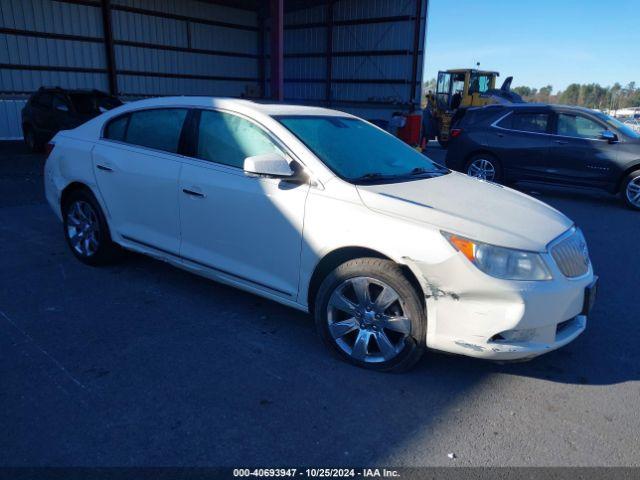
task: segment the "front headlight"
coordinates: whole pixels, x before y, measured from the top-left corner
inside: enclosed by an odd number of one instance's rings
[[[459,251],[480,270],[489,275],[497,278],[509,280],[551,280],[552,276],[541,255],[533,252],[523,251],[487,244],[442,231],[444,236],[455,249]]]

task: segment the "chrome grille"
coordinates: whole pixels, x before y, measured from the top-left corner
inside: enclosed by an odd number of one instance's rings
[[[562,240],[551,248],[551,253],[556,263],[563,274],[567,277],[577,277],[588,273],[590,262],[586,242],[582,233],[578,228],[570,236]]]

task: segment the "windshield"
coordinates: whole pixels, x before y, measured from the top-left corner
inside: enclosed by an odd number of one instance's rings
[[[70,93],[69,97],[73,105],[76,112],[82,114],[96,114],[102,111],[112,109],[122,104],[117,98],[87,93]],[[104,110],[100,110],[101,106]]]
[[[94,96],[87,94],[69,94],[69,98],[70,98],[76,112],[82,114],[90,114],[98,112],[98,107]]]
[[[395,137],[363,121],[353,118],[326,116],[280,116],[276,118],[309,148],[338,176],[353,183],[395,181],[438,175],[449,172],[446,168],[440,166]]]
[[[618,120],[605,114],[597,112],[597,116],[626,136],[633,139],[640,139],[640,133],[635,132],[630,126],[626,125]]]

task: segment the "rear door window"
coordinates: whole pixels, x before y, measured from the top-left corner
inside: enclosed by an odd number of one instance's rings
[[[525,112],[513,112],[497,123],[497,126],[502,128],[524,132],[541,133],[545,133],[548,131],[549,119],[549,114],[545,113]]]
[[[126,131],[126,135],[125,142],[132,144],[147,147],[172,153],[177,153],[182,129],[187,113],[187,109],[173,108],[159,109],[144,110],[131,113],[128,127]]]

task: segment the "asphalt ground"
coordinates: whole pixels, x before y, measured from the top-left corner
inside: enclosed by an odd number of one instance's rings
[[[538,187],[520,187],[565,212],[585,231],[596,271],[601,279],[599,297],[585,333],[569,346],[526,363],[500,364],[430,352],[412,372],[400,375],[380,374],[351,367],[330,356],[317,339],[311,317],[266,300],[189,274],[155,260],[132,254],[116,266],[95,269],[76,262],[63,241],[62,228],[44,200],[42,184],[42,155],[27,154],[20,144],[0,143],[0,466],[340,466],[629,465],[640,465],[640,337],[638,299],[640,292],[640,214],[628,210],[609,195]],[[444,152],[430,145],[428,154],[440,160]]]

